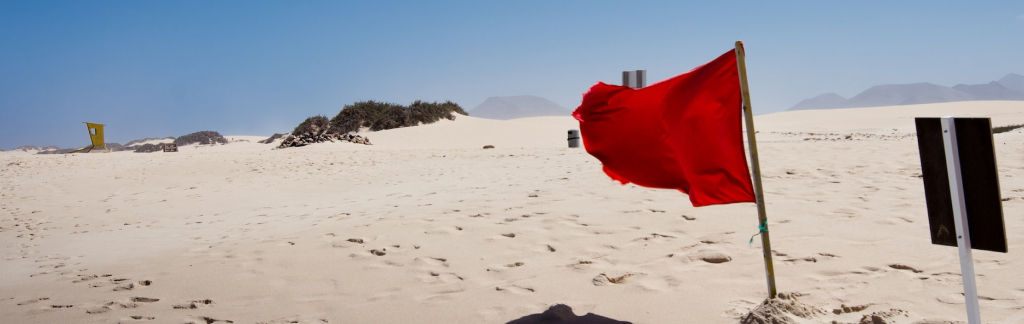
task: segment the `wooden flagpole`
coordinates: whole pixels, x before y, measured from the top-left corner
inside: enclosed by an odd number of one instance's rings
[[[777,294],[771,251],[763,193],[759,163],[756,143],[751,104],[746,72],[745,59],[745,53],[742,41],[736,41],[735,45],[736,51],[739,77],[743,102],[743,110],[745,117],[745,123],[752,169],[753,173],[753,183],[759,220],[758,224],[762,243],[765,266],[769,295],[769,299],[775,298]]]

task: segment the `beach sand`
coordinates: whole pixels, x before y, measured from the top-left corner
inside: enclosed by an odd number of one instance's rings
[[[566,303],[578,315],[589,313],[631,323],[736,323],[767,296],[760,240],[747,244],[758,231],[755,205],[750,203],[694,208],[682,192],[619,185],[602,173],[600,163],[581,149],[566,149],[566,131],[579,125],[569,116],[498,121],[464,117],[435,124],[366,134],[375,145],[328,143],[285,149],[255,142],[267,136],[232,136],[229,145],[181,147],[179,153],[38,155],[0,153],[0,239],[3,243],[0,284],[0,319],[13,323],[506,323]],[[794,295],[811,311],[807,317],[793,317],[797,323],[857,323],[873,314],[887,323],[940,323],[966,320],[957,249],[930,244],[913,117],[993,117],[993,125],[1024,124],[1024,102],[988,101],[834,110],[786,112],[757,116],[756,123],[778,291]],[[1024,217],[1024,134],[1018,131],[994,135],[1010,253],[974,252],[982,318],[985,323],[1024,323],[1024,251]]]

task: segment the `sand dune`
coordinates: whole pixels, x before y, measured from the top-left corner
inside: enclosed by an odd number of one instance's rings
[[[485,145],[493,145],[500,148],[562,148],[567,146],[567,130],[578,129],[579,124],[572,116],[532,117],[503,121],[458,115],[456,121],[443,120],[434,124],[376,132],[368,135],[376,146],[383,148],[413,148],[434,149],[481,148]]]
[[[12,323],[502,323],[540,313],[557,303],[567,304],[577,313],[636,323],[735,323],[765,298],[764,271],[759,243],[747,244],[758,227],[753,203],[694,208],[680,192],[619,185],[602,174],[600,164],[583,150],[566,148],[566,130],[579,127],[569,116],[499,121],[465,117],[430,125],[369,133],[374,145],[329,143],[279,150],[255,142],[268,136],[230,137],[228,145],[180,147],[180,153],[124,153],[33,156],[0,153],[0,238],[3,242],[0,285],[0,318]],[[812,309],[799,323],[857,323],[873,314],[889,323],[937,323],[965,319],[956,249],[930,245],[912,116],[992,116],[996,125],[1024,122],[1024,104],[1013,102],[963,102],[931,105],[789,112],[756,117],[778,287]],[[975,252],[982,316],[986,323],[1024,323],[1024,281],[1021,277],[1024,220],[1017,215],[1024,201],[1024,133],[995,135],[1010,253]]]

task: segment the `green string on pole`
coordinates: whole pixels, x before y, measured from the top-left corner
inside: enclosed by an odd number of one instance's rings
[[[759,226],[759,232],[753,235],[748,243],[748,246],[752,246],[753,239],[754,237],[759,235],[763,232],[770,232],[767,228],[767,220],[760,225]]]

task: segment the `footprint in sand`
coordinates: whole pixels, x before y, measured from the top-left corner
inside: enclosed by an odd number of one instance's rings
[[[575,262],[567,265],[567,266],[576,270],[585,270],[587,266],[593,264],[593,261],[587,260],[579,260]]]
[[[135,308],[142,306],[138,303],[150,303],[160,301],[156,298],[142,297],[133,297],[119,301],[108,302],[102,306],[91,307],[85,311],[89,314],[99,314],[108,312],[116,308],[120,308],[124,309]]]
[[[790,263],[805,263],[803,262],[812,263],[817,263],[817,259],[813,257],[806,257],[802,258],[794,258],[782,260],[785,262]]]
[[[716,264],[723,263],[731,261],[731,257],[723,252],[708,250],[700,250],[700,251],[688,254],[687,256],[687,260],[692,261],[703,261],[709,263]]]
[[[898,309],[891,309],[887,311],[874,312],[868,315],[863,315],[859,323],[890,323],[891,318],[905,317],[909,317],[908,312]]]
[[[215,303],[210,299],[205,299],[203,300],[193,300],[185,303],[173,305],[173,309],[198,309],[210,307]]]
[[[261,322],[257,322],[257,324],[285,324],[300,323],[299,321],[299,317],[300,316],[297,315],[293,316],[275,319],[269,321]]]
[[[674,236],[655,233],[650,234],[652,235],[642,237],[632,240],[634,242],[656,242],[660,243],[669,241],[676,238]]]
[[[429,274],[432,277],[436,278],[442,282],[447,283],[452,283],[465,280],[463,277],[451,272],[443,273],[434,271],[430,271]]]
[[[532,293],[536,290],[532,288],[519,286],[515,285],[509,286],[501,286],[495,287],[495,291],[509,292],[519,294]]]
[[[39,297],[41,298],[36,298],[21,302],[17,304],[17,305],[21,306],[26,305],[37,303],[37,302],[42,301],[49,300],[49,298],[47,297]]]
[[[113,309],[109,306],[103,305],[105,306],[99,306],[88,308],[85,313],[92,314],[100,314],[108,312],[112,310]]]
[[[592,281],[593,285],[598,286],[604,286],[620,284],[624,284],[630,281],[632,277],[644,275],[643,274],[630,272],[614,272],[612,273],[602,273],[593,278]]]
[[[151,285],[153,281],[149,280],[144,280],[134,283],[130,283],[126,285],[122,285],[114,288],[113,291],[120,291],[131,290],[142,287]]]
[[[133,315],[128,317],[128,319],[120,321],[119,323],[130,323],[140,321],[146,321],[155,320],[155,317],[151,316]]]
[[[185,323],[200,324],[198,323],[212,324],[220,322],[229,323],[234,323],[233,321],[229,320],[225,320],[217,319],[205,316],[192,316],[192,318],[193,318],[199,321],[200,322],[187,322]]]
[[[923,272],[923,270],[919,270],[915,268],[906,265],[900,264],[890,264],[889,267],[894,269],[901,270],[908,270],[913,272],[914,273],[919,273]]]
[[[108,274],[104,274],[102,275],[87,275],[89,276],[83,275],[79,275],[79,278],[73,281],[72,282],[72,283],[76,283],[88,281],[99,278],[100,277],[109,277],[113,275]]]

